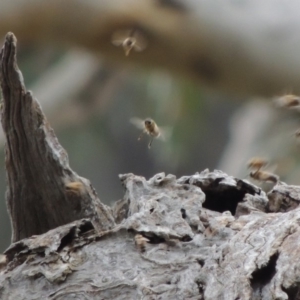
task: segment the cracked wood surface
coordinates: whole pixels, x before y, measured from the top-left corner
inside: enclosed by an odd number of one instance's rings
[[[113,229],[96,234],[90,221],[85,219],[54,229],[42,235],[22,240],[10,246],[5,253],[6,262],[0,268],[0,299],[173,299],[265,299],[298,299],[299,293],[300,260],[298,251],[300,236],[300,210],[292,204],[292,210],[282,213],[271,212],[268,205],[270,195],[287,198],[290,194],[288,185],[280,183],[268,194],[245,180],[239,180],[220,171],[210,172],[206,170],[191,176],[185,176],[178,179],[173,175],[158,174],[148,180],[142,177],[131,174],[119,175],[126,195],[111,208],[119,222]],[[144,252],[137,246],[135,240],[137,233],[145,237]],[[240,204],[247,207],[240,216],[236,216]],[[278,191],[282,184],[285,190]],[[220,206],[223,211],[216,211]]]
[[[8,187],[6,194],[7,205],[11,221],[13,234],[12,238],[14,242],[30,236],[43,233],[58,226],[86,217],[92,218],[94,225],[99,231],[111,228],[114,224],[110,209],[100,201],[94,189],[88,180],[77,175],[69,166],[68,155],[59,143],[39,104],[30,91],[27,91],[24,85],[22,74],[18,68],[16,58],[16,39],[13,34],[7,33],[5,43],[0,54],[0,77],[3,100],[1,111],[1,120],[6,139],[5,153],[6,157],[5,161]]]

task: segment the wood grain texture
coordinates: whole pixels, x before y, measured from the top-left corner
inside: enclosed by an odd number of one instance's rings
[[[6,139],[5,154],[6,158],[7,188],[6,198],[13,231],[12,239],[14,242],[32,235],[40,234],[61,225],[86,217],[92,218],[94,226],[99,230],[105,230],[111,228],[115,223],[108,207],[102,204],[92,186],[88,180],[79,176],[70,168],[67,154],[58,141],[39,104],[30,91],[27,91],[24,85],[22,74],[18,68],[16,58],[16,39],[13,34],[8,33],[0,55],[1,59],[0,77],[3,100],[1,114],[1,120]]]

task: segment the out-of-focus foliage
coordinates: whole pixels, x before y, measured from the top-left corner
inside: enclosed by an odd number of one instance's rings
[[[40,98],[45,113],[60,142],[68,152],[71,166],[78,174],[91,180],[102,201],[109,204],[121,198],[123,193],[118,174],[131,172],[148,178],[159,172],[174,173],[177,177],[206,169],[213,169],[219,166],[220,159],[222,170],[234,176],[245,178],[248,174],[245,165],[248,159],[256,155],[267,156],[276,167],[276,173],[285,181],[291,184],[300,184],[298,162],[300,158],[299,146],[292,135],[299,126],[299,112],[275,109],[265,101],[256,101],[244,106],[241,102],[227,96],[205,91],[183,79],[172,77],[168,72],[123,68],[105,64],[99,60],[90,72],[80,70],[76,75],[84,84],[73,93],[68,87],[69,78],[59,72],[55,73],[62,82],[60,89],[67,89],[61,95],[69,95],[59,100],[51,98],[55,86],[47,90],[47,104]],[[32,89],[33,95],[39,87],[39,79],[51,72],[56,66],[64,66],[65,58],[69,56],[69,51],[29,46],[19,44],[18,59],[27,88]],[[166,143],[155,139],[150,150],[147,146],[149,140],[146,135],[141,141],[137,141],[140,131],[128,121],[133,117],[145,118],[150,116],[161,126],[172,127],[172,136]],[[2,158],[0,176],[1,199],[0,204],[0,251],[6,249],[10,242],[10,226],[5,203],[5,179],[4,152],[2,147]],[[86,53],[82,52],[77,59],[85,59]],[[3,136],[0,135],[0,144],[3,148]],[[233,155],[226,157],[224,149]],[[231,168],[236,161],[236,166]]]
[[[178,176],[186,174],[190,174],[208,167],[212,169],[217,166],[218,161],[227,139],[227,122],[236,104],[218,95],[207,94],[191,83],[174,77],[167,73],[158,71],[150,72],[133,69],[118,69],[110,65],[104,65],[99,62],[99,67],[83,89],[70,99],[65,99],[50,113],[44,112],[63,146],[68,152],[71,166],[78,174],[91,180],[102,201],[109,204],[122,197],[122,188],[118,178],[118,174],[130,172],[144,176],[149,177],[158,172],[174,173]],[[50,69],[59,63],[68,53],[53,49],[37,47],[33,48],[19,45],[18,60],[27,88],[34,86],[38,79]],[[150,116],[161,126],[166,126],[172,128],[171,138],[165,142],[154,140],[151,149],[146,148],[149,140],[146,135],[141,141],[137,141],[140,131],[128,121],[133,117],[145,118]],[[10,229],[4,199],[5,184],[4,177],[4,155],[2,150],[2,166],[0,174],[0,184],[2,192],[1,201],[1,220],[0,249],[5,249],[9,243]]]

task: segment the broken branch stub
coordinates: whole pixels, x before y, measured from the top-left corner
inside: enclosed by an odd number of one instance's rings
[[[98,231],[107,230],[114,226],[114,221],[109,208],[100,201],[95,191],[88,180],[77,175],[69,166],[68,156],[65,150],[60,145],[39,104],[30,91],[26,91],[21,71],[18,68],[16,58],[16,37],[11,33],[7,33],[5,43],[0,54],[0,77],[3,99],[1,114],[1,120],[6,139],[5,160],[8,186],[6,196],[7,204],[13,231],[12,238],[13,242],[34,235],[44,233],[58,226],[83,218],[91,218],[94,226]]]

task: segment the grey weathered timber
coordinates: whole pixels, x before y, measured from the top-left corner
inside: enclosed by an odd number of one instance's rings
[[[0,77],[3,101],[1,111],[1,120],[6,139],[6,145],[5,150],[6,158],[5,162],[7,175],[7,190],[6,194],[7,204],[12,226],[13,234],[12,238],[14,242],[30,236],[43,233],[58,226],[83,218],[92,218],[94,226],[98,231],[110,229],[114,224],[110,209],[100,201],[94,189],[88,180],[79,176],[69,167],[68,156],[66,152],[59,143],[39,104],[30,91],[26,91],[23,80],[22,74],[18,68],[16,58],[16,39],[12,33],[8,33],[0,55]]]
[[[0,300],[69,299],[114,299],[243,300],[300,299],[300,261],[299,257],[300,233],[300,187],[288,185],[279,181],[267,194],[248,181],[235,178],[217,170],[212,172],[208,170],[178,179],[173,175],[157,174],[148,180],[143,177],[132,174],[124,174],[119,176],[125,191],[124,197],[111,207],[102,204],[88,180],[80,177],[70,169],[66,152],[59,144],[37,101],[25,89],[21,74],[16,63],[16,39],[10,32],[6,37],[5,45],[0,54],[0,79],[3,96],[2,123],[6,136],[6,165],[8,182],[7,201],[13,228],[13,242],[0,258]]]
[[[42,235],[25,239],[11,245],[5,252],[5,261],[0,266],[0,299],[7,299],[148,299],[207,299],[211,300],[252,299],[298,299],[300,270],[299,255],[300,231],[300,210],[296,207],[286,213],[269,213],[268,196],[259,188],[246,181],[234,178],[220,171],[210,172],[206,170],[191,176],[186,176],[178,179],[173,175],[158,174],[148,180],[142,177],[131,174],[119,175],[125,190],[125,196],[113,206],[114,214],[119,223],[115,228],[96,234],[90,221],[85,219],[56,228]],[[279,191],[280,183],[267,195],[289,198],[289,186],[284,184],[284,191]],[[138,246],[135,241],[138,234],[148,239],[143,248]],[[239,209],[240,206],[248,209]]]

